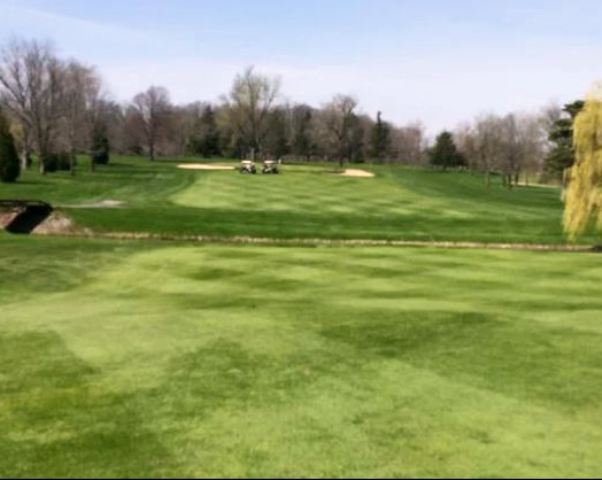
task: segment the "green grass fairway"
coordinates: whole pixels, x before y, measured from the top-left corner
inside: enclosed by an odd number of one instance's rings
[[[599,255],[497,251],[376,248],[287,248],[39,238],[0,236],[0,476],[457,476],[602,476],[602,295],[602,264]],[[185,184],[190,189],[169,194],[175,205],[234,213],[222,195],[241,198],[239,177],[195,176],[195,183],[177,173],[167,173],[172,190]],[[446,207],[434,197],[447,180],[411,186],[410,175],[429,177],[429,173],[382,173],[382,198],[373,200],[390,218],[403,218],[403,210],[430,200],[433,209]],[[527,189],[507,194],[495,189],[490,203],[506,210],[507,222],[537,223],[537,212],[549,214],[532,232],[552,224],[554,191]],[[313,218],[311,192],[304,203],[290,173],[279,178],[250,178],[249,182],[284,182],[298,205],[272,206],[269,210]],[[316,173],[317,184],[350,196],[378,187],[352,180],[354,187]],[[446,211],[476,215],[486,207],[451,200]],[[335,200],[329,209],[344,218],[362,218],[358,210],[343,211],[348,202]],[[123,186],[123,200],[141,199],[140,211],[146,211],[143,195]],[[54,191],[55,199],[77,197],[66,178],[64,191]],[[451,178],[476,189],[476,178],[451,174]],[[533,207],[520,206],[509,198],[531,198]],[[323,201],[329,194],[316,186],[313,192]],[[249,198],[258,210],[265,199]],[[399,191],[399,206],[389,197]],[[423,224],[438,221],[433,212]],[[313,178],[309,171],[298,179]],[[153,179],[147,193],[152,198]]]
[[[561,229],[562,206],[557,188],[523,187],[508,191],[497,180],[487,189],[481,176],[465,172],[444,172],[395,166],[358,166],[377,173],[374,179],[342,177],[332,174],[333,165],[285,166],[282,176],[243,176],[235,172],[221,171],[182,171],[175,168],[176,161],[150,162],[143,158],[117,157],[110,166],[101,168],[94,174],[89,173],[84,161],[75,179],[65,172],[41,177],[37,172],[27,172],[20,183],[0,186],[0,198],[28,198],[45,200],[62,208],[82,226],[98,231],[123,232],[144,232],[173,235],[248,236],[278,238],[379,239],[540,243],[557,244],[566,241]],[[125,201],[125,207],[117,209],[87,208],[71,208],[107,199]],[[584,243],[598,243],[601,237],[591,235],[580,239]]]

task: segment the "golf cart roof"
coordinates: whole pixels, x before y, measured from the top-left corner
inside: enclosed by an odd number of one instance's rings
[[[242,159],[241,164],[251,164],[254,162],[250,160],[243,160]]]
[[[266,160],[262,163],[267,164],[273,164],[276,162],[273,160]]]

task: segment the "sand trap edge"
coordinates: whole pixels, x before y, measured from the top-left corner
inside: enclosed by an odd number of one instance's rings
[[[193,164],[177,164],[177,168],[181,169],[190,170],[203,170],[224,171],[230,171],[236,168],[233,166],[222,165],[206,164],[195,163]]]
[[[340,173],[339,175],[348,177],[367,178],[371,178],[375,177],[374,173],[365,170],[357,169],[345,169],[344,172]]]

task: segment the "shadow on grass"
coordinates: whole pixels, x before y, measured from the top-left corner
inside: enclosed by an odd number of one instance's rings
[[[68,350],[59,335],[50,331],[25,333],[18,335],[0,334],[0,402],[9,407],[0,418],[0,471],[7,477],[19,477],[162,476],[175,473],[177,467],[172,457],[156,435],[145,428],[143,395],[121,394],[104,390],[95,384],[100,373]]]

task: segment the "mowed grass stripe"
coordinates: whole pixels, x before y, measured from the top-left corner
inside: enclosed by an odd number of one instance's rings
[[[592,315],[602,313],[602,301],[598,294],[602,271],[596,255],[472,250],[353,248],[313,248],[210,245],[188,246],[143,242],[4,237],[0,237],[4,260],[0,266],[0,283],[4,297],[0,327],[0,383],[0,471],[5,476],[44,475],[331,476],[525,476],[598,475],[602,469],[599,393],[602,389],[600,328]],[[66,265],[71,283],[55,278],[56,260]],[[14,267],[29,264],[25,273]]]

